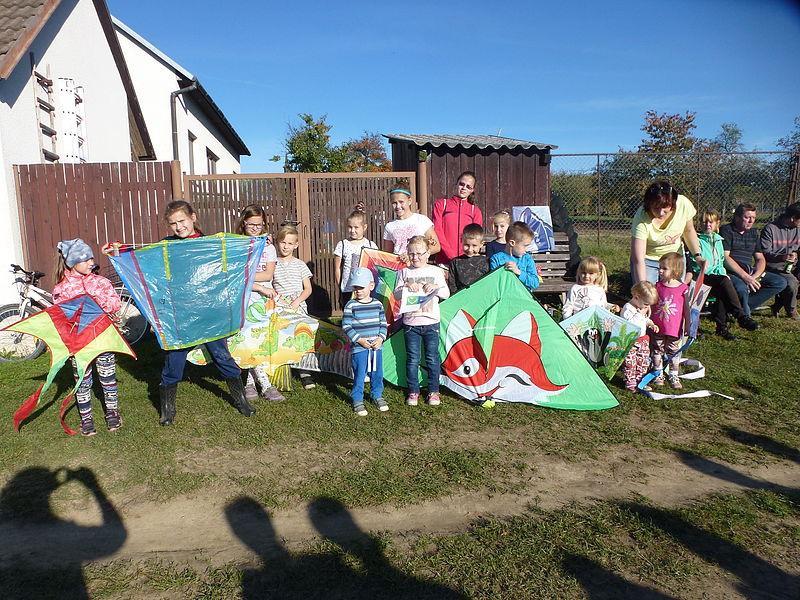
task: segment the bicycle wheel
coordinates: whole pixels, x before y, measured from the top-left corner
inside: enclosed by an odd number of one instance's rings
[[[6,362],[11,361],[21,361],[34,359],[41,355],[46,349],[46,344],[34,336],[11,331],[0,331],[0,361]],[[25,310],[25,314],[20,315],[19,304],[10,304],[0,307],[0,329],[7,327],[38,312],[37,308],[29,307]]]
[[[149,324],[136,305],[131,296],[126,293],[121,293],[120,298],[122,302],[122,307],[119,312],[121,320],[118,326],[119,330],[131,346],[135,344],[141,340],[149,329]]]

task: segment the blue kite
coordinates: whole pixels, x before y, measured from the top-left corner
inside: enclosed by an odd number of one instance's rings
[[[179,240],[165,240],[111,257],[112,264],[155,332],[160,345],[165,351],[190,347],[233,335],[241,329],[257,266],[266,242],[266,238],[220,233],[215,235]]]

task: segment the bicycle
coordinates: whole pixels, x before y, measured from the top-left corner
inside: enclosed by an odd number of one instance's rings
[[[54,305],[52,294],[36,285],[45,274],[38,271],[28,271],[13,263],[10,270],[16,275],[15,284],[18,288],[21,301],[17,304],[8,304],[0,307],[0,330],[47,308]],[[0,362],[31,360],[41,355],[46,349],[46,343],[32,335],[9,331],[0,331]],[[117,284],[114,288],[123,303],[119,312],[120,320],[117,327],[130,345],[134,345],[142,339],[149,329],[149,324],[136,305],[131,295],[122,284]]]

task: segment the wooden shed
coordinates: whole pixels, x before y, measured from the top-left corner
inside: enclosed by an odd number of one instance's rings
[[[417,194],[421,212],[429,214],[434,201],[439,198],[451,196],[454,192],[456,180],[460,173],[467,170],[475,172],[477,177],[475,195],[478,205],[487,217],[502,209],[517,205],[548,205],[550,201],[550,152],[556,145],[489,135],[458,135],[384,134],[392,148],[392,166],[394,171],[417,171]]]

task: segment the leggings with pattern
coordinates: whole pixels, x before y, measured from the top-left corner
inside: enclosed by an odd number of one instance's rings
[[[99,354],[92,365],[88,366],[83,380],[76,393],[78,409],[82,420],[91,416],[91,392],[93,384],[93,365],[96,369],[103,390],[105,407],[106,412],[118,410],[118,392],[116,376],[116,365],[114,353],[108,352]],[[76,381],[80,377],[73,357],[72,361],[73,371]]]
[[[626,388],[631,389],[635,388],[648,371],[650,366],[650,347],[648,335],[645,335],[638,338],[634,345],[624,359],[623,372],[624,380]]]

